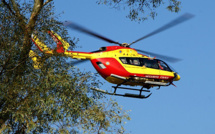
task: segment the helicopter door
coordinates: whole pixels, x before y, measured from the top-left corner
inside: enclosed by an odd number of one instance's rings
[[[160,72],[158,65],[156,60],[152,59],[144,58],[140,58],[140,62],[142,67],[142,73],[145,74],[146,77],[157,79],[159,78]]]

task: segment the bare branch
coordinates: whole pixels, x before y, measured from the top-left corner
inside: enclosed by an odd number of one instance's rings
[[[42,5],[44,6],[48,4],[50,2],[54,0],[46,0],[46,2]]]
[[[18,67],[26,61],[29,57],[25,57],[22,61],[19,61],[17,65],[13,68],[9,70],[7,70],[7,72],[12,71]]]
[[[34,0],[34,4],[31,15],[29,21],[27,25],[25,25],[24,31],[24,35],[23,48],[20,56],[19,63],[22,63],[22,61],[25,61],[26,55],[28,55],[29,52],[31,48],[30,40],[30,36],[32,32],[33,31],[36,24],[37,19],[39,14],[42,9],[44,1],[45,0]],[[25,66],[25,62],[22,64],[24,65],[22,68],[21,66],[17,68],[17,73],[15,76],[22,73],[23,72],[23,68],[25,68],[26,64]],[[21,73],[18,73],[19,72]]]
[[[23,18],[21,14],[20,13],[18,6],[14,0],[11,0],[13,7],[14,11],[15,9],[15,13],[21,21],[22,19],[23,21]]]
[[[24,15],[23,17],[20,13],[20,11],[17,4],[14,0],[11,0],[13,8],[15,11],[15,15],[19,20],[21,23],[20,24],[22,25],[19,25],[23,28],[21,29],[24,29],[26,24],[24,20]]]
[[[10,61],[11,56],[10,52],[7,60],[3,66],[1,71],[0,74],[1,75],[6,67],[9,61]]]
[[[15,14],[8,3],[4,0],[2,0],[2,3],[8,8],[11,13],[15,16]]]
[[[31,15],[29,22],[27,26],[27,29],[25,29],[31,32],[31,29],[32,31],[34,27],[36,22],[37,17],[39,14],[43,6],[43,4],[44,0],[35,0],[33,9]]]

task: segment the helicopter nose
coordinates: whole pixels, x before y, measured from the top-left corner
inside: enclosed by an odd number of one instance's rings
[[[174,80],[175,81],[179,81],[180,79],[180,75],[176,74],[176,76]]]

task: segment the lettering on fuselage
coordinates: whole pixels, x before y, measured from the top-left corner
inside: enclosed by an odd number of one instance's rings
[[[160,76],[160,79],[169,79],[169,77],[167,76]]]
[[[159,76],[153,75],[145,75],[146,79],[147,78],[159,79]]]
[[[162,79],[167,80],[170,78],[168,76],[164,76],[150,75],[145,75],[146,78],[158,79]]]

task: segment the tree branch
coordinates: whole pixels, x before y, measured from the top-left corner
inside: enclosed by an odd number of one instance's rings
[[[25,27],[26,23],[25,24],[24,15],[23,17],[20,13],[20,11],[17,4],[14,0],[11,0],[13,8],[15,11],[15,16],[19,19],[20,23],[20,25],[24,31]]]
[[[15,11],[16,16],[17,15],[19,19],[23,21],[23,17],[20,13],[20,11],[18,7],[18,6],[14,0],[11,0],[13,8]]]
[[[25,58],[28,57],[29,52],[31,48],[30,39],[31,34],[33,31],[36,24],[37,19],[39,14],[43,7],[44,0],[34,0],[34,4],[31,15],[29,21],[27,25],[25,25],[24,32],[24,36],[23,47],[22,51],[20,55],[19,63],[21,63],[22,60],[23,62]],[[24,72],[26,66],[25,63],[24,63],[22,67],[20,65],[17,69],[17,74],[16,72],[15,77],[19,74],[23,74],[21,73]]]
[[[9,54],[8,58],[4,65],[2,66],[2,70],[1,70],[0,74],[1,76],[8,63],[10,61],[11,55]]]
[[[39,14],[39,13],[41,10],[43,6],[44,0],[35,0],[33,9],[31,15],[29,22],[27,26],[27,30],[31,32],[32,29],[33,31],[33,27],[34,28],[37,17]],[[29,28],[31,29],[28,29]]]
[[[7,72],[12,71],[25,62],[29,57],[26,56],[23,60],[18,62],[16,66],[8,70],[7,71]]]
[[[8,8],[11,13],[15,16],[15,14],[8,3],[4,0],[2,0],[2,3]]]
[[[46,2],[42,5],[44,6],[48,4],[50,2],[54,0],[46,0]]]

